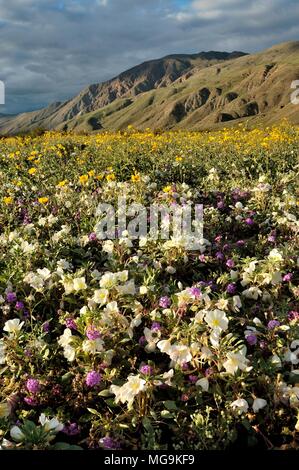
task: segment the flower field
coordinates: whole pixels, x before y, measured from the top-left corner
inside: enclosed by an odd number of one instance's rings
[[[237,448],[296,448],[299,444],[299,211],[298,170],[299,128],[283,124],[278,127],[249,131],[242,127],[209,133],[175,132],[162,133],[138,132],[131,128],[124,132],[84,136],[50,133],[35,137],[2,138],[0,145],[0,319],[0,443],[2,449],[125,449],[196,450]],[[128,201],[148,206],[154,202],[171,205],[204,204],[204,230],[199,250],[188,250],[179,238],[152,240],[150,236],[131,241],[124,230],[115,240],[100,240],[97,235],[97,207],[101,202],[116,204],[119,195],[125,195]]]

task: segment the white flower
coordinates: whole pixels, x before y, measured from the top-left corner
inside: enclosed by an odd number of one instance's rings
[[[115,274],[108,272],[110,273],[105,273],[102,277],[100,281],[100,286],[101,288],[110,289],[116,286],[117,284],[117,278]]]
[[[123,404],[127,402],[129,407],[132,405],[135,398],[139,393],[145,389],[146,384],[145,380],[141,379],[139,375],[134,376],[129,376],[127,381],[122,387],[118,386],[112,385],[110,389],[115,396],[115,403],[121,402]]]
[[[178,298],[178,307],[181,307],[188,303],[192,300],[192,296],[190,292],[186,289],[176,294],[176,295]]]
[[[156,347],[156,342],[157,344],[160,338],[161,334],[161,332],[159,331],[153,331],[146,327],[145,329],[144,327],[144,335],[148,344],[147,344],[145,349],[146,349],[147,352],[152,352],[154,351]]]
[[[64,425],[61,423],[55,418],[50,419],[45,416],[46,415],[42,413],[39,418],[39,421],[42,426],[43,426],[45,431],[48,432],[52,431],[57,433],[63,429]]]
[[[70,345],[68,345],[64,347],[63,353],[65,358],[70,362],[74,361],[76,353],[76,351],[74,347]]]
[[[109,316],[117,315],[119,312],[118,305],[116,301],[112,301],[107,304],[104,310],[105,313],[111,315]]]
[[[271,357],[270,361],[273,366],[278,367],[278,368],[282,366],[282,364],[281,360],[277,354],[275,354]]]
[[[158,349],[163,353],[169,354],[171,350],[171,341],[169,340],[160,340],[157,345]]]
[[[10,434],[12,438],[13,439],[17,442],[21,442],[25,439],[25,435],[24,434],[18,426],[13,426],[10,431]]]
[[[240,297],[238,295],[234,295],[236,296],[233,296],[233,304],[234,310],[239,311],[239,310],[242,306],[242,303]]]
[[[74,285],[73,280],[64,276],[61,282],[63,285],[65,290],[65,294],[68,295],[74,292]]]
[[[22,250],[24,254],[33,254],[36,249],[36,245],[32,244],[29,244],[27,241],[23,240],[22,240],[21,245],[21,250]]]
[[[94,295],[92,299],[96,304],[100,304],[102,305],[107,303],[107,300],[109,295],[109,291],[106,289],[98,289],[100,290],[95,290]]]
[[[0,365],[1,365],[5,364],[6,360],[5,351],[6,349],[2,338],[0,341]]]
[[[140,286],[139,291],[140,295],[146,295],[148,293],[148,289],[147,287],[143,285],[144,286]]]
[[[220,332],[223,331],[227,330],[228,326],[228,319],[226,316],[225,312],[217,309],[212,311],[208,311],[205,316],[205,320],[209,326],[211,328]]]
[[[275,248],[276,249],[271,250],[268,256],[269,259],[274,262],[279,262],[283,261],[283,257],[279,251]]]
[[[51,275],[51,272],[46,268],[42,268],[44,269],[37,269],[37,273],[44,281],[49,279]]]
[[[107,240],[103,243],[102,250],[105,252],[110,254],[112,253],[114,248],[114,244],[112,240]]]
[[[227,372],[233,375],[234,374],[238,371],[238,369],[249,372],[248,371],[252,369],[248,366],[249,361],[245,356],[245,350],[242,350],[242,351],[234,353],[228,353],[227,355],[227,359],[223,364],[223,365]]]
[[[63,347],[65,347],[69,345],[72,341],[72,333],[70,329],[68,328],[66,328],[63,333],[63,335],[61,335],[58,341],[58,344]]]
[[[255,398],[253,403],[252,408],[255,413],[262,409],[267,405],[267,401],[265,399],[257,398]]]
[[[248,289],[244,290],[242,293],[246,298],[255,300],[259,299],[257,298],[262,295],[262,291],[257,287],[253,286]]]
[[[182,365],[191,361],[192,359],[192,355],[189,347],[183,345],[178,344],[176,345],[171,346],[169,353],[169,355],[172,361],[179,365]]]
[[[290,348],[288,348],[284,356],[284,361],[289,362],[290,362],[294,365],[295,365],[299,364],[299,340],[295,340],[291,342]]]
[[[21,330],[24,324],[24,322],[20,322],[20,319],[16,318],[16,319],[6,321],[3,330],[4,331],[8,332],[11,335],[17,335]]]
[[[104,349],[103,344],[104,346],[104,341],[99,338],[98,338],[94,340],[84,340],[82,346],[83,351],[86,352],[93,354],[94,354],[97,352],[102,352]]]
[[[127,281],[128,279],[128,270],[126,270],[116,273],[116,278],[118,281],[123,283]]]
[[[245,413],[247,412],[249,407],[248,402],[244,399],[238,399],[233,402],[232,402],[230,406],[235,410],[236,410],[240,413]]]
[[[73,281],[73,286],[75,291],[78,292],[83,291],[81,290],[86,290],[87,288],[85,277],[81,277],[79,278],[75,278]]]
[[[28,284],[37,291],[42,291],[44,287],[44,279],[39,275],[35,273],[31,272],[24,277],[24,282]]]
[[[117,291],[118,289],[119,294],[126,295],[134,295],[136,291],[135,287],[135,283],[134,280],[131,280],[127,282],[122,286],[117,286]]]
[[[207,392],[209,388],[209,383],[208,379],[204,377],[204,378],[199,379],[196,383],[196,386],[200,386],[203,390]]]

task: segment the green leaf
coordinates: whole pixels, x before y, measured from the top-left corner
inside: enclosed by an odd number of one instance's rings
[[[170,411],[173,411],[178,409],[176,403],[174,401],[166,400],[168,401],[164,401],[163,403],[166,409]]]
[[[98,396],[103,397],[108,397],[113,395],[113,393],[108,389],[104,389],[106,390],[102,390],[98,395]]]

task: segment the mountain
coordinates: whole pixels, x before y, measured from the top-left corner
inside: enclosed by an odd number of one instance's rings
[[[0,133],[11,134],[28,131],[39,128],[86,132],[98,131],[102,129],[124,129],[130,124],[137,128],[170,129],[208,129],[235,124],[247,120],[249,125],[271,124],[287,117],[292,123],[299,123],[299,107],[290,103],[291,82],[299,78],[299,41],[284,43],[258,53],[249,55],[241,52],[226,53],[212,51],[189,55],[181,54],[167,56],[161,59],[145,62],[124,72],[107,82],[91,85],[74,98],[63,103],[57,102],[44,109],[11,117],[0,117]]]

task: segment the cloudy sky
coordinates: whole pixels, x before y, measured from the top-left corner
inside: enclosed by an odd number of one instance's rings
[[[6,106],[0,106],[0,113],[14,113],[36,109],[55,101],[67,99],[89,84],[105,80],[142,61],[173,53],[191,53],[209,50],[239,50],[254,52],[283,41],[299,39],[299,0],[36,0],[0,0],[0,38],[1,42],[0,79],[6,84]]]

